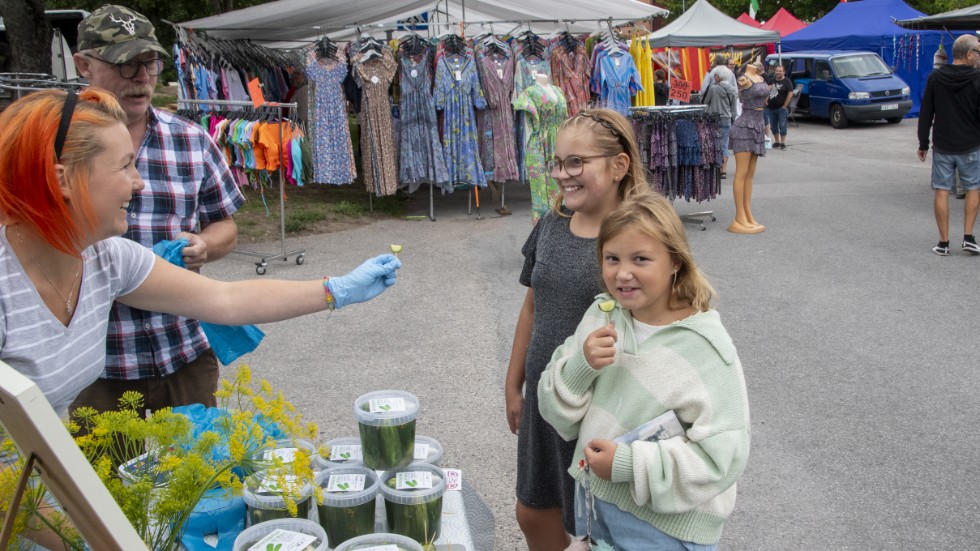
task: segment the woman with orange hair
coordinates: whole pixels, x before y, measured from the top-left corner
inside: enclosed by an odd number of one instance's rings
[[[0,115],[0,353],[0,359],[36,382],[58,414],[63,414],[79,392],[98,378],[103,369],[110,306],[114,300],[140,309],[170,313],[219,324],[238,325],[277,321],[369,300],[395,283],[400,261],[389,253],[370,259],[345,276],[309,281],[261,281],[219,282],[167,263],[142,246],[119,237],[127,228],[127,209],[133,194],[144,186],[134,165],[135,154],[126,125],[126,115],[111,94],[91,88],[79,94],[53,90],[34,93],[15,102]]]

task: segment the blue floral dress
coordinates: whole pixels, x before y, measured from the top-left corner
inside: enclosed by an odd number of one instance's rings
[[[523,111],[524,165],[531,192],[532,221],[535,222],[547,213],[557,196],[558,189],[557,184],[546,168],[547,161],[553,158],[558,130],[567,115],[567,105],[565,97],[560,88],[551,84],[544,86],[536,83],[524,90],[513,102],[514,110]]]
[[[474,108],[485,109],[487,105],[479,80],[476,65],[472,55],[444,55],[437,64],[434,97],[437,109],[444,111],[443,130],[443,144],[451,183],[457,187],[486,186],[486,178],[479,155],[478,132]]]
[[[356,170],[344,96],[342,86],[348,73],[346,55],[338,50],[336,59],[318,59],[312,50],[307,54],[306,73],[307,77],[313,84],[312,113],[310,117],[313,149],[315,162],[313,168],[314,175],[313,180],[318,183],[349,184],[356,178]]]
[[[430,76],[431,56],[430,52],[416,60],[404,55],[400,60],[401,69],[400,80],[401,97],[400,106],[400,161],[399,183],[411,193],[416,191],[421,183],[436,183],[445,190],[449,185],[449,176],[443,149],[438,133],[436,112],[431,89],[432,85]]]

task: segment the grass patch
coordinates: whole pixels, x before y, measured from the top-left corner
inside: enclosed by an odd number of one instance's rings
[[[286,186],[285,227],[287,237],[340,231],[370,223],[379,219],[402,216],[405,210],[405,198],[401,196],[378,197],[370,198],[362,185],[357,183],[343,186],[311,184],[302,187]],[[245,189],[246,203],[234,216],[239,229],[239,241],[246,243],[279,239],[280,232],[280,206],[278,186],[261,190]]]

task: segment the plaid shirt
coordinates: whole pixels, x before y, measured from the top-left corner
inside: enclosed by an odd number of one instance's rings
[[[136,165],[146,187],[132,198],[129,209],[129,228],[124,237],[149,247],[162,240],[174,240],[179,232],[197,232],[198,222],[203,227],[231,216],[245,202],[219,149],[203,129],[172,114],[150,108],[147,132],[137,154]],[[107,343],[106,366],[102,378],[120,380],[132,380],[168,376],[209,349],[209,345],[197,321],[181,317],[135,309],[116,303],[111,312]]]

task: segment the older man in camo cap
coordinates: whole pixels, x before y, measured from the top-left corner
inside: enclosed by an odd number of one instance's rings
[[[164,240],[188,239],[182,253],[187,269],[196,269],[231,252],[237,240],[237,227],[232,216],[244,202],[222,153],[202,128],[150,105],[167,51],[156,38],[153,25],[141,14],[119,5],[104,5],[85,18],[78,26],[78,52],[73,56],[79,73],[92,84],[114,94],[127,114],[137,170],[147,186],[130,201],[128,238],[148,247]],[[147,410],[197,403],[213,406],[219,371],[217,361],[201,328],[195,320],[133,309],[117,303],[112,310],[107,340],[106,367],[101,379],[81,393],[72,407],[89,406],[101,411],[118,409],[118,399],[127,389],[143,393]]]

